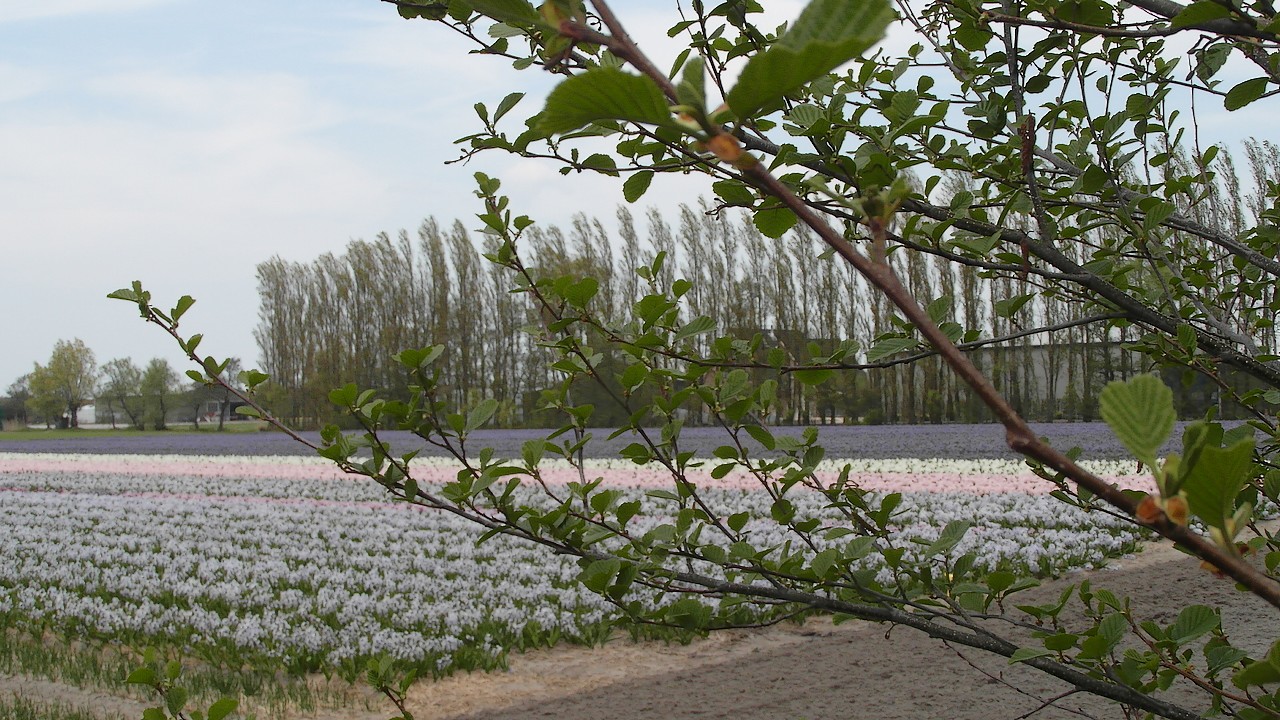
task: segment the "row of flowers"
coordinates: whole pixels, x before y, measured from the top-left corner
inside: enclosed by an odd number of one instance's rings
[[[64,472],[78,473],[90,467],[96,473],[131,476],[154,491],[156,478],[228,477],[279,480],[353,479],[329,461],[316,457],[278,456],[89,455],[0,453],[0,468],[7,473],[24,472],[55,476]],[[868,490],[939,492],[1000,493],[1048,493],[1056,487],[1035,475],[1022,461],[999,459],[894,458],[890,459],[825,460],[818,464],[815,473],[822,482],[833,482],[846,467],[855,483]],[[670,475],[654,462],[643,467],[622,459],[588,459],[582,464],[588,479],[606,475],[617,487],[664,487],[670,484]],[[700,487],[731,489],[753,489],[759,485],[755,477],[743,467],[735,467],[720,478],[712,469],[726,461],[709,460],[698,464],[688,471],[688,477]],[[1098,460],[1081,463],[1085,468],[1124,487],[1151,489],[1150,475],[1139,472],[1132,461]],[[409,465],[420,482],[440,484],[453,480],[459,465],[452,458],[415,457]],[[583,479],[578,469],[561,459],[545,459],[540,465],[545,481],[561,485]]]
[[[162,640],[223,661],[262,656],[296,669],[318,669],[384,653],[440,671],[498,662],[504,648],[563,638],[587,642],[598,636],[616,612],[609,603],[576,584],[577,562],[501,536],[477,546],[478,529],[453,516],[390,501],[374,483],[342,475],[323,462],[306,458],[0,455],[0,617],[98,637],[147,642]],[[1046,574],[1093,566],[1132,549],[1138,540],[1131,526],[1103,514],[1074,511],[1028,485],[1036,479],[1012,462],[859,461],[852,476],[866,487],[904,491],[894,542],[918,549],[954,519],[976,526],[954,552],[976,554],[979,566]],[[746,511],[754,518],[746,528],[755,547],[777,547],[788,541],[787,529],[769,520],[772,499],[744,472],[718,484],[700,476],[706,505],[725,515]],[[671,480],[628,463],[594,462],[588,473],[636,498]],[[822,495],[797,489],[791,496],[798,516],[837,522]],[[456,470],[442,461],[418,460],[413,467],[424,486],[453,479]],[[672,521],[660,500],[648,499],[649,510],[631,523],[638,534]],[[565,483],[580,478],[569,466],[552,464],[545,471],[550,482]],[[869,560],[888,584],[891,573]]]

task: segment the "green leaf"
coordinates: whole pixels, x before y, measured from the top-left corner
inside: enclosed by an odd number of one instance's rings
[[[126,678],[125,683],[128,684],[154,685],[158,679],[158,674],[152,667],[141,667],[132,671]]]
[[[549,94],[545,107],[538,120],[537,128],[547,135],[571,132],[601,120],[621,120],[663,126],[672,125],[668,102],[656,84],[647,77],[630,74],[615,68],[597,68],[564,80]]]
[[[1018,648],[1009,658],[1009,664],[1014,664],[1035,658],[1053,655],[1053,652],[1044,648]]]
[[[1201,0],[1187,6],[1171,19],[1171,26],[1175,28],[1192,27],[1212,20],[1231,17],[1230,11],[1220,3],[1215,0]]]
[[[471,6],[474,10],[497,21],[511,25],[526,26],[542,24],[542,17],[532,5],[524,0],[467,0],[467,4]]]
[[[1099,394],[1100,414],[1115,434],[1137,459],[1152,467],[1156,465],[1156,454],[1171,434],[1176,420],[1172,391],[1156,375],[1144,374],[1136,377],[1127,382],[1112,382]]]
[[[178,301],[175,307],[171,309],[170,315],[172,320],[176,323],[179,319],[196,301],[189,295],[183,295]]]
[[[752,218],[757,229],[766,236],[772,239],[779,239],[798,223],[798,219],[794,212],[785,207],[771,207],[757,210]]]
[[[1216,610],[1204,605],[1192,605],[1183,609],[1168,632],[1168,638],[1180,645],[1184,644],[1214,630],[1220,623],[1220,618]]]
[[[565,285],[562,293],[566,301],[575,307],[584,308],[599,291],[599,283],[594,277],[586,277],[577,282]]]
[[[142,720],[168,720],[167,716],[162,708],[148,708],[143,711]]]
[[[755,201],[755,195],[744,183],[734,180],[723,180],[712,183],[712,188],[716,195],[729,205],[743,206],[750,207]]]
[[[520,92],[512,92],[505,96],[499,104],[494,112],[493,121],[495,123],[515,106],[524,97],[524,93]]]
[[[1058,633],[1047,637],[1043,639],[1045,648],[1056,652],[1060,652],[1074,648],[1080,636],[1070,633]]]
[[[650,170],[642,170],[633,174],[624,182],[623,189],[624,199],[629,203],[633,203],[643,196],[649,187],[654,175],[654,171]]]
[[[771,432],[766,428],[756,425],[747,425],[744,428],[749,435],[758,443],[766,449],[771,451],[776,448],[776,440]]]
[[[114,291],[108,294],[106,298],[113,299],[118,299],[133,302],[139,302],[140,297],[134,290],[125,288]]]
[[[269,379],[270,376],[257,370],[247,370],[239,373],[238,377],[251,391],[256,387]]]
[[[1254,662],[1235,674],[1232,679],[1232,683],[1237,687],[1242,688],[1258,685],[1266,685],[1280,683],[1280,662],[1276,662],[1280,655],[1280,641],[1276,641],[1271,647],[1267,657]]]
[[[165,698],[166,706],[172,716],[177,717],[185,708],[188,695],[187,691],[181,687],[171,687],[166,694]]]
[[[772,505],[770,511],[771,516],[774,521],[780,524],[788,524],[795,518],[795,508],[793,504],[785,498],[778,498]]]
[[[397,11],[402,18],[411,20],[419,18],[436,21],[441,20],[448,14],[448,4],[442,0],[433,2],[424,2],[420,0],[409,0],[397,4]]]
[[[1244,81],[1236,85],[1227,92],[1224,101],[1224,106],[1229,112],[1245,107],[1261,97],[1266,91],[1268,80],[1265,76]]]
[[[677,343],[685,339],[711,331],[716,327],[715,321],[708,316],[703,315],[693,319],[678,330],[673,337],[672,343]]]
[[[687,106],[695,109],[700,113],[705,113],[706,108],[705,95],[705,62],[701,56],[696,56],[684,65],[681,76],[681,80],[676,89],[677,99],[680,105]]]
[[[466,431],[471,431],[481,427],[491,418],[498,408],[498,400],[491,398],[487,398],[481,402],[468,413],[466,424]]]
[[[940,554],[945,554],[955,547],[963,538],[970,527],[970,522],[959,520],[955,520],[948,523],[944,528],[937,539],[925,550],[922,556],[927,558]]]
[[[1224,528],[1227,519],[1234,513],[1236,498],[1255,469],[1253,460],[1254,440],[1246,437],[1228,448],[1207,446],[1201,449],[1195,464],[1186,471],[1182,486],[1191,512],[1212,527]]]
[[[1108,26],[1114,22],[1114,13],[1111,7],[1099,0],[1063,0],[1058,5],[1054,13],[1057,18],[1072,23],[1102,27]]]
[[[845,0],[812,0],[783,36],[766,51],[750,59],[726,99],[729,106],[740,119],[749,118],[761,110],[774,105],[789,93],[859,56],[878,42],[895,16],[890,3],[885,0],[865,0],[861,2],[849,2]]]
[[[998,317],[1007,318],[1012,318],[1014,314],[1036,296],[1033,294],[1024,294],[996,301],[994,305],[994,311]]]
[[[822,384],[836,372],[832,369],[824,368],[797,370],[792,374],[802,385],[815,386]]]
[[[870,363],[903,351],[916,349],[919,343],[915,338],[891,337],[876,342],[867,352],[866,361]]]
[[[233,698],[224,697],[215,702],[208,708],[207,715],[207,720],[222,720],[229,714],[237,709],[238,705],[238,701]]]
[[[621,568],[621,562],[615,558],[592,561],[579,575],[580,582],[589,589],[597,593],[603,593]]]

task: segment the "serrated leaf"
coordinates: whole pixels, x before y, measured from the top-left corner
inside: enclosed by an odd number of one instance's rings
[[[825,114],[822,109],[810,104],[795,106],[787,116],[788,120],[803,128],[808,129],[821,120],[825,120]]]
[[[776,448],[776,440],[772,433],[767,429],[761,426],[755,425],[747,425],[744,428],[751,437],[764,448],[771,451]]]
[[[1107,385],[1099,395],[1100,414],[1115,434],[1137,459],[1152,467],[1156,465],[1156,454],[1171,434],[1176,420],[1172,391],[1156,375],[1144,374],[1125,382],[1113,382]]]
[[[493,122],[495,123],[508,112],[518,103],[522,100],[525,94],[522,92],[512,92],[505,96],[494,111]]]
[[[621,562],[615,558],[592,561],[579,575],[579,581],[590,590],[597,593],[603,593],[621,568]]]
[[[548,135],[565,133],[578,130],[600,120],[617,120],[664,126],[672,125],[668,103],[662,92],[650,78],[631,74],[615,68],[597,68],[564,80],[551,91],[537,123],[538,130]]]
[[[491,418],[498,408],[498,400],[491,398],[487,398],[481,402],[468,413],[466,424],[466,431],[471,431],[481,427]]]
[[[1255,468],[1253,460],[1254,440],[1246,438],[1227,448],[1220,448],[1208,446],[1201,449],[1195,465],[1186,472],[1181,488],[1186,497],[1191,512],[1212,527],[1223,528],[1227,520],[1234,512],[1236,498]]]
[[[215,702],[208,708],[207,715],[207,720],[222,720],[229,714],[237,709],[238,703],[237,699],[224,697]]]
[[[1212,20],[1230,17],[1231,13],[1225,6],[1215,0],[1201,0],[1187,6],[1170,20],[1171,26],[1175,28],[1189,27],[1201,24]]]
[[[716,195],[720,197],[727,205],[750,206],[755,202],[755,195],[743,182],[734,180],[723,180],[713,183],[712,188]]]
[[[175,307],[171,309],[170,315],[175,324],[179,319],[196,301],[189,295],[183,295],[178,301]]]
[[[562,293],[566,301],[575,307],[584,308],[599,291],[599,283],[594,277],[585,277],[575,283],[565,285]]]
[[[795,379],[804,385],[811,386],[816,386],[822,384],[834,374],[835,370],[827,368],[818,368],[814,369],[807,369],[797,370],[792,373]]]
[[[1225,110],[1232,111],[1245,107],[1260,98],[1266,91],[1268,80],[1264,76],[1244,81],[1234,86],[1227,93],[1224,99]]]
[[[783,36],[765,52],[754,56],[749,60],[726,99],[729,106],[740,119],[749,118],[759,111],[775,104],[789,93],[857,57],[880,41],[896,14],[887,0],[866,0],[862,2],[849,2],[845,0],[815,0],[808,4]]]
[[[1018,648],[1009,658],[1009,664],[1014,664],[1035,658],[1053,655],[1053,652],[1044,648]]]
[[[940,554],[945,554],[955,547],[963,538],[969,529],[970,523],[960,520],[955,520],[948,523],[944,528],[937,539],[922,553],[922,557],[930,557]]]
[[[623,189],[624,199],[629,203],[634,203],[643,196],[649,187],[654,176],[654,171],[650,170],[642,170],[633,174],[624,182]]]
[[[994,310],[997,316],[1004,318],[1012,318],[1014,314],[1036,296],[1033,294],[1025,294],[996,301],[994,305]]]
[[[108,294],[106,298],[124,300],[132,302],[138,302],[140,298],[138,294],[134,290],[125,288],[114,291]]]
[[[1236,687],[1243,688],[1258,685],[1267,685],[1280,683],[1280,664],[1271,661],[1271,657],[1275,656],[1280,649],[1280,641],[1276,641],[1272,646],[1267,658],[1256,661],[1238,672],[1232,677],[1232,682]]]
[[[172,716],[178,717],[185,708],[188,695],[187,691],[181,687],[170,687],[165,697],[166,706]]]
[[[891,337],[876,342],[867,352],[866,360],[870,363],[903,351],[914,349],[918,346],[918,341],[913,338]]]
[[[761,208],[753,214],[753,222],[756,228],[767,237],[778,240],[797,224],[798,218],[790,209],[783,207]]]
[[[711,331],[716,328],[716,322],[711,318],[707,316],[699,316],[686,324],[677,331],[673,337],[672,342],[677,343],[688,338]]]
[[[536,9],[526,0],[467,0],[467,4],[476,11],[500,22],[513,25],[526,26],[541,24],[543,19]]]
[[[142,667],[134,670],[129,674],[125,680],[125,684],[131,684],[154,685],[158,679],[158,674],[152,667]]]
[[[1217,612],[1213,608],[1203,605],[1192,605],[1183,609],[1174,623],[1169,629],[1168,638],[1180,645],[1184,644],[1214,630],[1220,623],[1220,618]]]
[[[1129,629],[1128,620],[1120,613],[1111,613],[1102,620],[1098,627],[1096,636],[1104,642],[1107,650],[1114,648],[1120,641]]]

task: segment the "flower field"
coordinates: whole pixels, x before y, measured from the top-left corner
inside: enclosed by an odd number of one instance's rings
[[[27,630],[72,642],[158,647],[220,669],[283,668],[294,674],[321,672],[355,680],[370,657],[389,656],[429,674],[501,667],[508,651],[567,642],[593,644],[607,638],[617,610],[576,582],[578,563],[501,536],[476,545],[477,530],[450,515],[393,502],[372,482],[343,475],[325,460],[300,456],[0,452],[0,618],[10,638]],[[974,525],[954,553],[976,552],[978,566],[1034,575],[1060,574],[1133,551],[1140,539],[1131,527],[1104,514],[1076,511],[1047,496],[1052,488],[1015,460],[980,458],[961,460],[867,458],[823,463],[817,476],[832,481],[847,461],[854,481],[876,494],[901,493],[894,539],[909,548],[926,545],[953,519]],[[785,542],[786,531],[769,520],[771,499],[739,471],[715,479],[705,467],[692,475],[710,505],[724,513],[750,512],[748,528],[760,546]],[[591,460],[586,472],[635,497],[670,485],[670,478],[626,461]],[[451,481],[457,469],[441,459],[419,458],[412,465],[422,487]],[[1126,487],[1145,487],[1132,462],[1094,461],[1092,469]],[[791,496],[799,514],[826,518],[822,495],[797,488]],[[553,486],[580,478],[569,465],[546,462],[543,479]],[[651,497],[650,512],[633,520],[639,532],[671,520]],[[0,651],[0,673],[37,672],[5,658]]]

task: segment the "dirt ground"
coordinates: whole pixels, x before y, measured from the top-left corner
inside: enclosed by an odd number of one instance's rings
[[[817,620],[805,624],[720,633],[686,646],[616,641],[594,649],[563,647],[511,656],[509,672],[461,675],[433,683],[423,682],[411,691],[411,708],[417,720],[498,720],[552,717],[564,720],[634,720],[656,718],[705,718],[822,720],[840,718],[995,720],[1123,717],[1115,706],[1090,696],[1070,695],[1049,706],[1045,702],[1066,692],[1069,687],[1032,669],[959,647],[951,648],[910,628]],[[1113,561],[1107,569],[1071,575],[1014,596],[1017,605],[1054,601],[1064,586],[1088,578],[1097,586],[1132,598],[1136,615],[1168,624],[1186,604],[1200,603],[1223,608],[1224,627],[1233,641],[1257,656],[1280,631],[1275,610],[1198,567],[1198,562],[1159,542],[1132,558]],[[140,717],[142,704],[50,682],[0,676],[0,696],[13,692]],[[392,715],[389,705],[377,710],[353,709],[295,716],[300,720],[384,720]],[[1206,706],[1202,696],[1175,690],[1174,695],[1201,711]]]

